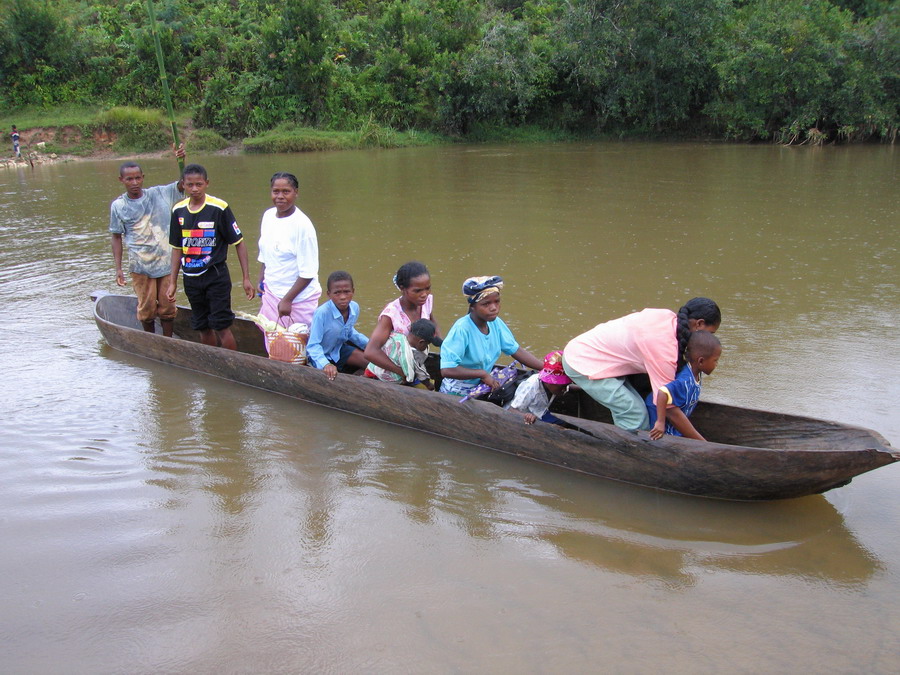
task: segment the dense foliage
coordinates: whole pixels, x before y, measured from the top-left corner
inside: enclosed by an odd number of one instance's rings
[[[164,0],[154,0],[175,107],[192,110],[195,123],[231,137],[254,135],[288,123],[342,131],[373,123],[399,128],[465,134],[486,128],[534,125],[545,128],[625,134],[710,134],[739,139],[772,139],[789,142],[878,138],[893,140],[900,125],[900,7],[885,0]],[[0,0],[0,107],[47,106],[68,103],[147,107],[163,107],[145,0]]]

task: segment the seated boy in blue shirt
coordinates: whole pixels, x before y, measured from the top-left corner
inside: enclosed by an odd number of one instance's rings
[[[307,348],[308,361],[315,367],[324,371],[329,380],[333,381],[339,372],[353,373],[368,366],[368,362],[363,355],[363,351],[368,343],[368,337],[356,330],[354,326],[359,316],[359,306],[353,299],[354,287],[351,275],[345,271],[335,271],[330,274],[327,280],[327,296],[329,300],[318,307],[313,316]]]
[[[675,380],[660,388],[655,403],[652,399],[652,394],[647,395],[646,400],[651,426],[650,437],[655,441],[667,434],[700,440],[706,440],[697,431],[689,419],[699,400],[701,388],[701,374],[711,374],[716,367],[722,351],[720,341],[711,333],[704,331],[695,331],[691,335],[687,345],[685,357],[687,362],[677,374]]]

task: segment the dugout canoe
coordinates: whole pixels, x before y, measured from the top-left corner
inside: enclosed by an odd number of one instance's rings
[[[555,413],[578,429],[573,430],[547,424],[525,425],[518,416],[486,402],[474,400],[461,404],[457,397],[350,376],[340,376],[332,383],[317,369],[266,359],[262,334],[254,323],[237,318],[232,328],[240,351],[231,351],[198,343],[198,334],[190,328],[190,308],[180,308],[175,323],[175,339],[142,331],[136,319],[136,297],[96,293],[93,318],[107,343],[117,350],[347,412],[600,477],[672,492],[728,500],[769,500],[793,498],[820,493],[847,484],[855,476],[898,461],[900,456],[880,434],[863,428],[816,419],[700,401],[691,419],[709,443],[671,437],[652,442],[646,432],[630,433],[610,424],[607,411],[580,391],[570,392],[553,406]],[[438,364],[430,362],[434,373]]]

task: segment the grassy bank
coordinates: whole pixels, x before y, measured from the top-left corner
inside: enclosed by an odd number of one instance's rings
[[[34,108],[21,108],[13,110],[0,110],[0,128],[8,129],[14,124],[21,130],[40,127],[51,127],[74,126],[86,124],[95,119],[100,111],[100,107],[68,106],[59,106],[50,109]]]
[[[171,130],[168,120],[161,110],[124,107],[105,109],[86,107],[67,106],[48,109],[20,109],[0,113],[0,127],[7,129],[15,123],[21,134],[23,150],[81,157],[95,157],[166,151],[171,143]],[[537,128],[477,127],[464,139],[414,130],[401,131],[367,120],[356,129],[337,131],[284,124],[253,137],[229,140],[212,130],[192,127],[190,112],[180,112],[175,116],[180,135],[192,152],[211,152],[232,151],[237,148],[249,153],[281,153],[438,145],[456,142],[545,142],[574,140],[579,137],[567,132]]]
[[[96,107],[62,106],[53,108],[24,108],[1,112],[0,125],[7,130],[15,123],[20,133],[22,149],[27,152],[34,151],[86,157],[99,155],[154,152],[166,149],[171,142],[170,125],[160,110],[117,107],[104,110]],[[189,120],[189,114],[180,115],[179,126],[185,125]]]
[[[104,110],[96,108],[68,106],[50,109],[21,109],[0,113],[0,127],[7,129],[15,123],[21,135],[23,151],[35,151],[84,157],[158,152],[167,150],[172,141],[170,125],[162,110],[119,107]],[[239,147],[248,152],[260,153],[297,152],[370,148],[390,148],[447,143],[451,139],[428,133],[413,131],[402,132],[368,122],[353,130],[334,131],[284,125],[255,137],[229,140],[212,130],[194,128],[188,111],[176,116],[180,138],[195,152],[217,152]]]
[[[450,138],[413,130],[402,132],[367,121],[357,129],[346,131],[331,131],[286,124],[252,138],[244,139],[242,144],[245,151],[265,153],[296,152],[374,148],[393,148],[442,144],[451,142]]]

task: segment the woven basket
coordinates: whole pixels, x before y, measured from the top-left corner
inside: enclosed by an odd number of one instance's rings
[[[275,360],[304,366],[307,362],[306,341],[308,334],[297,334],[279,331],[266,331],[265,334],[269,350],[269,358]]]

